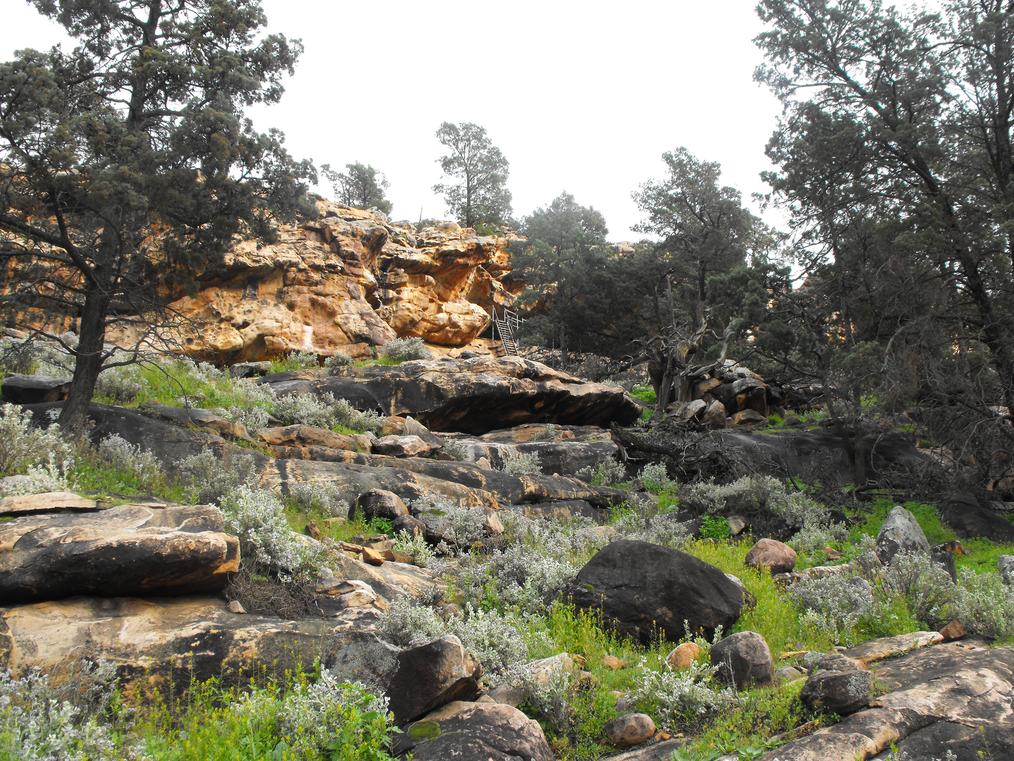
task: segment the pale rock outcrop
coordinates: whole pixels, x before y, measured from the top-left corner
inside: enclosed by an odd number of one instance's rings
[[[294,351],[365,356],[394,337],[415,336],[437,345],[460,347],[468,344],[488,326],[491,305],[506,303],[512,299],[499,280],[510,269],[506,238],[479,236],[450,222],[416,232],[411,224],[394,224],[375,212],[349,208],[322,200],[318,202],[319,218],[299,224],[280,225],[275,242],[239,239],[221,261],[196,274],[196,283],[164,283],[173,311],[187,320],[176,337],[190,356],[217,362],[253,361],[279,357]],[[113,330],[108,339],[118,343],[131,343],[135,336]]]

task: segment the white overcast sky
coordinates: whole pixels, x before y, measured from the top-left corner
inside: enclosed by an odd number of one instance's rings
[[[751,41],[760,30],[752,0],[627,0],[623,3],[569,0],[263,0],[271,30],[302,39],[306,50],[280,104],[254,113],[257,126],[282,128],[292,154],[337,166],[354,161],[368,162],[387,174],[395,218],[446,217],[442,201],[430,189],[441,177],[436,161],[441,147],[433,135],[441,121],[474,121],[484,126],[510,162],[515,214],[524,215],[565,190],[604,213],[614,241],[640,237],[630,229],[641,218],[630,194],[646,179],[662,174],[661,153],[683,145],[700,158],[722,162],[724,182],[740,189],[746,197],[766,189],[758,175],[769,166],[763,151],[781,109],[774,97],[751,77],[761,57]],[[23,47],[46,48],[61,38],[59,29],[22,0],[1,0],[0,60]]]

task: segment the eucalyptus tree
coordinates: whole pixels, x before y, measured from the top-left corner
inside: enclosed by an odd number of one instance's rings
[[[465,227],[503,228],[511,218],[511,194],[508,189],[509,163],[499,148],[493,144],[484,127],[468,122],[457,124],[443,122],[435,135],[447,151],[439,160],[441,168],[450,181],[434,185],[434,191],[444,197],[449,211]]]
[[[347,164],[344,172],[333,171],[328,165],[321,166],[321,173],[331,182],[338,201],[347,206],[364,209],[376,209],[385,214],[391,214],[392,204],[385,195],[389,184],[383,174],[370,165],[355,162]]]
[[[172,275],[184,279],[223,253],[236,232],[270,237],[274,221],[308,211],[304,181],[314,173],[311,165],[291,159],[278,132],[258,132],[244,115],[244,107],[280,100],[283,76],[291,73],[301,49],[299,43],[264,31],[266,19],[258,0],[29,0],[41,13],[62,25],[77,44],[71,49],[24,50],[0,66],[0,252],[8,265],[5,306],[21,311],[24,297],[47,316],[66,315],[78,319],[78,342],[68,346],[75,358],[72,390],[60,420],[71,428],[83,425],[98,375],[110,356],[105,346],[107,324],[122,315],[154,314],[162,304],[158,286]]]

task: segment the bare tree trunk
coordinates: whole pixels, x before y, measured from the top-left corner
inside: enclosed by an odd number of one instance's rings
[[[86,293],[79,326],[79,341],[70,393],[59,420],[62,427],[76,433],[83,431],[99,373],[102,367],[105,338],[106,320],[110,300],[107,292],[92,284]]]

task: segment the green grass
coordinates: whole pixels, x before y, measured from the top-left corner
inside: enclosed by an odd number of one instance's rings
[[[74,468],[70,471],[69,478],[75,490],[83,494],[112,502],[128,500],[132,497],[156,497],[173,503],[185,503],[188,496],[185,489],[163,477],[154,483],[142,481],[134,471],[115,467],[101,461],[97,457],[79,455],[75,461]]]
[[[656,403],[657,399],[656,391],[650,386],[644,385],[634,385],[629,393],[631,396],[648,405],[653,405]]]
[[[333,520],[328,516],[314,512],[308,512],[299,508],[291,503],[286,503],[286,517],[290,528],[297,533],[305,533],[308,523],[313,522],[321,531],[322,537],[341,542],[348,542],[357,537],[369,537],[381,534],[390,535],[394,532],[391,521],[381,518],[375,518],[367,520],[360,514],[349,520]]]
[[[184,699],[171,702],[159,700],[135,708],[140,714],[139,724],[123,739],[139,743],[152,761],[284,761],[347,759],[351,761],[386,761],[392,758],[387,751],[392,730],[387,717],[364,709],[363,705],[330,705],[328,715],[328,748],[308,747],[314,744],[306,740],[321,729],[299,723],[294,728],[283,725],[284,700],[295,684],[306,685],[309,677],[297,673],[286,686],[270,681],[261,686],[252,686],[244,690],[222,688],[214,681],[191,686]]]

